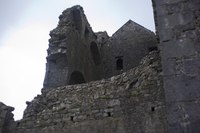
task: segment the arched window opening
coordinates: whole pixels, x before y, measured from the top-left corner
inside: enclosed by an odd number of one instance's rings
[[[78,71],[74,71],[71,75],[69,82],[69,86],[70,85],[78,84],[85,83],[85,81],[84,77],[82,73]]]
[[[96,43],[94,42],[92,42],[90,46],[90,48],[93,60],[95,64],[95,65],[99,65],[101,63],[100,54]]]
[[[158,50],[158,48],[156,47],[149,47],[148,50],[149,52]]]
[[[116,69],[118,70],[122,70],[123,68],[123,61],[122,57],[118,57],[116,61]]]

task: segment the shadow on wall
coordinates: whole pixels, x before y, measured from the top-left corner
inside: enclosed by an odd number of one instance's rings
[[[96,43],[95,42],[91,42],[90,49],[94,63],[96,64],[94,65],[100,65],[101,64],[101,60],[99,51]]]
[[[69,86],[70,85],[78,84],[85,83],[85,79],[82,73],[78,71],[74,71],[71,75],[69,82]]]

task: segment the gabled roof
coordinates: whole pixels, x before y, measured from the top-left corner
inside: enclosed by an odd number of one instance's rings
[[[112,36],[113,38],[114,36],[114,38],[120,34],[122,34],[122,32],[136,32],[137,34],[138,31],[146,33],[152,34],[153,32],[137,23],[131,20],[128,20],[125,24],[116,31]]]

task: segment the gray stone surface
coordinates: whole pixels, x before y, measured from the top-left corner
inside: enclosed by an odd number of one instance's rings
[[[103,69],[104,77],[111,77],[111,76],[119,74],[137,66],[142,58],[146,55],[152,50],[158,49],[157,48],[157,44],[155,34],[151,31],[134,22],[130,19],[128,22],[123,25],[120,29],[113,34],[103,46],[102,51],[103,65]],[[117,65],[117,60],[120,59],[123,61],[123,68],[121,69],[116,69]]]
[[[0,133],[7,133],[11,132],[13,125],[15,128],[14,124],[14,121],[12,112],[14,109],[13,107],[7,106],[1,102],[0,103]]]
[[[46,74],[44,82],[44,87],[55,87],[65,85],[78,84],[110,77],[119,74],[128,70],[138,65],[142,57],[148,54],[150,48],[156,47],[156,38],[154,33],[141,26],[130,20],[123,26],[111,37],[108,36],[106,32],[102,32],[94,33],[91,28],[88,22],[83,10],[81,6],[75,6],[65,10],[59,18],[59,24],[55,29],[50,32],[49,46],[48,51],[46,70]],[[119,57],[123,61],[116,64]],[[121,65],[118,69],[118,65]]]
[[[200,91],[200,52],[199,54],[200,48],[199,42],[200,34],[200,1],[198,0],[153,0],[157,30],[160,41],[159,48],[161,52],[163,71],[164,87],[165,89],[166,107],[168,127],[168,132],[173,133],[199,133],[200,131],[199,125],[200,121],[199,109],[200,105],[199,103]]]
[[[53,87],[65,85],[70,84],[76,84],[90,81],[100,79],[100,64],[95,64],[93,56],[100,60],[100,54],[96,55],[92,55],[91,49],[98,53],[98,48],[96,40],[96,36],[93,32],[84,14],[83,8],[79,6],[75,6],[71,8],[66,10],[59,16],[59,23],[57,27],[49,33],[51,37],[49,40],[48,57],[47,55],[46,73],[44,83],[44,87]],[[93,43],[93,49],[90,48]]]

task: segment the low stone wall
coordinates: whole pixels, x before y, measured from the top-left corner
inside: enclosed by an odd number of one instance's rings
[[[62,133],[66,132],[75,133],[81,133],[85,132],[90,133],[132,133],[133,131],[137,133],[143,132],[154,133],[162,133],[165,131],[164,100],[164,95],[161,74],[161,67],[158,52],[153,52],[143,59],[138,67],[120,75],[106,79],[85,84],[66,86],[48,89],[42,89],[42,94],[35,97],[33,101],[27,103],[27,108],[24,113],[23,119],[17,124],[16,133]]]

